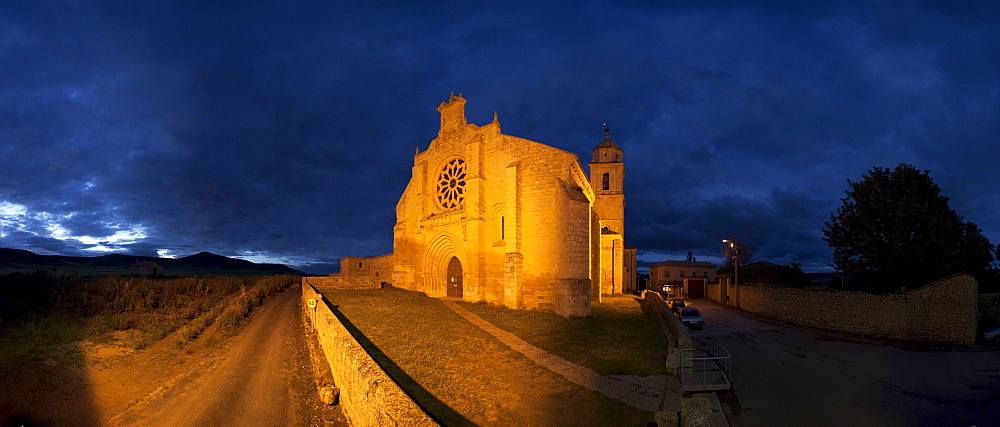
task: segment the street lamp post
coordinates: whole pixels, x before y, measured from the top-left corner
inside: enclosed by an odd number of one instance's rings
[[[721,241],[724,243],[728,243],[730,248],[732,249],[732,256],[734,264],[734,280],[733,280],[735,295],[735,304],[736,308],[740,308],[740,299],[738,283],[738,246],[737,242],[724,239]]]

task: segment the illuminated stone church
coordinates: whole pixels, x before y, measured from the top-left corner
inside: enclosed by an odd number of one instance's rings
[[[624,168],[622,151],[609,137],[609,131],[593,152],[588,175],[575,154],[533,141],[503,134],[495,114],[493,122],[483,126],[467,123],[464,110],[465,98],[453,95],[436,109],[440,114],[440,131],[427,150],[415,153],[411,178],[396,207],[397,221],[394,228],[394,253],[370,258],[345,257],[341,262],[341,278],[383,280],[397,287],[423,292],[434,297],[458,297],[468,301],[485,301],[513,308],[549,310],[567,316],[589,316],[592,301],[600,301],[601,295],[635,291],[635,249],[624,246]]]

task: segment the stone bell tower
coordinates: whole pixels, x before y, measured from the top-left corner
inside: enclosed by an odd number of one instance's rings
[[[595,193],[594,210],[601,219],[601,270],[600,289],[594,289],[593,293],[608,294],[619,294],[630,280],[624,276],[634,273],[630,270],[625,268],[626,250],[624,243],[624,210],[625,204],[623,151],[610,138],[610,130],[606,128],[604,141],[600,142],[592,153],[592,163],[589,164],[591,185]]]
[[[594,208],[602,220],[602,228],[607,227],[613,232],[624,235],[624,208],[625,204],[624,189],[624,175],[623,152],[610,138],[610,130],[605,128],[605,141],[600,142],[592,153],[592,163],[589,164],[591,185],[595,192],[596,197]]]

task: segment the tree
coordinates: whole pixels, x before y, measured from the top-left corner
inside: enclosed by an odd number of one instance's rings
[[[738,240],[731,235],[722,246],[721,253],[725,261],[722,267],[716,270],[718,274],[723,274],[730,275],[732,280],[737,280],[741,283],[744,282],[742,274],[739,279],[735,278],[737,271],[736,266],[742,267],[752,263],[757,249],[755,245],[742,241]]]
[[[759,284],[789,287],[797,287],[802,288],[811,284],[811,280],[808,274],[801,270],[801,265],[795,262],[785,265],[780,265],[765,261],[761,261],[741,267],[740,279],[742,284]]]
[[[728,237],[727,241],[735,244],[731,245],[727,243],[722,245],[721,253],[725,261],[723,269],[732,270],[734,259],[740,267],[752,263],[757,250],[755,245],[739,240],[734,237]]]
[[[834,250],[834,264],[839,271],[853,276],[863,289],[876,292],[895,290],[902,286],[915,288],[958,272],[967,271],[974,274],[987,271],[993,259],[992,246],[974,223],[966,221],[948,206],[948,200],[929,176],[929,171],[920,171],[908,164],[900,164],[894,169],[875,167],[858,182],[848,181],[850,188],[840,207],[823,228],[824,239]]]

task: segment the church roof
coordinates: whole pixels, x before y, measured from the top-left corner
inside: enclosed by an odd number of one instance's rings
[[[695,261],[682,261],[668,260],[663,262],[650,265],[653,266],[677,266],[700,267],[709,267],[716,268],[715,264],[709,262]]]
[[[598,144],[597,148],[612,148],[620,150],[620,148],[612,141],[608,139],[605,140]]]

